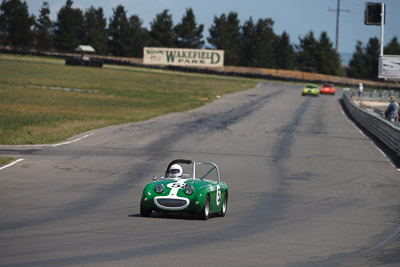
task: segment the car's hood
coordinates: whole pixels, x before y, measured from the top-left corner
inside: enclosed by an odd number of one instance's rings
[[[153,183],[160,183],[167,187],[176,186],[184,186],[187,184],[191,185],[194,187],[200,187],[211,184],[217,184],[217,182],[212,180],[206,180],[196,179],[188,178],[190,179],[174,178],[169,178],[165,179],[161,179]]]

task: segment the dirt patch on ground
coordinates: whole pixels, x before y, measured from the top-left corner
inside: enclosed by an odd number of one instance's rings
[[[359,106],[360,106],[365,109],[374,108],[374,107],[379,108],[385,107],[388,106],[389,102],[387,101],[368,101],[356,99],[353,99],[353,102]]]

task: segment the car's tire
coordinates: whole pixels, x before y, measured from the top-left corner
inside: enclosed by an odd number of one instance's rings
[[[152,213],[152,210],[150,209],[145,208],[143,205],[142,200],[140,203],[140,212],[141,216],[146,217],[150,217]]]
[[[226,215],[227,210],[228,194],[226,191],[223,201],[223,203],[222,204],[220,213],[218,213],[218,216],[223,217]]]
[[[206,195],[204,202],[203,208],[202,209],[199,215],[200,215],[200,219],[203,220],[208,220],[210,212],[210,200],[209,195]]]

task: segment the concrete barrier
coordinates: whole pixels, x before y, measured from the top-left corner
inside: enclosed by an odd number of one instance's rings
[[[343,103],[349,114],[353,119],[369,132],[376,138],[386,145],[386,147],[392,151],[395,157],[400,157],[400,127],[396,124],[390,122],[386,120],[377,114],[375,112],[363,109],[353,102],[352,97],[352,91],[343,91],[342,99]]]
[[[380,101],[387,102],[390,96],[391,98],[391,96],[395,97],[396,101],[399,101],[400,99],[400,91],[398,90],[383,90],[377,91],[379,90],[374,90],[372,91],[364,91],[361,97],[362,100],[373,101]]]

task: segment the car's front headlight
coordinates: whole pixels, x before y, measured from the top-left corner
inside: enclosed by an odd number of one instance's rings
[[[194,188],[192,186],[188,185],[186,187],[185,185],[184,192],[185,194],[189,196],[193,194],[194,190]]]
[[[160,194],[164,192],[164,185],[162,184],[156,184],[155,189],[154,187],[154,191],[158,194]]]

